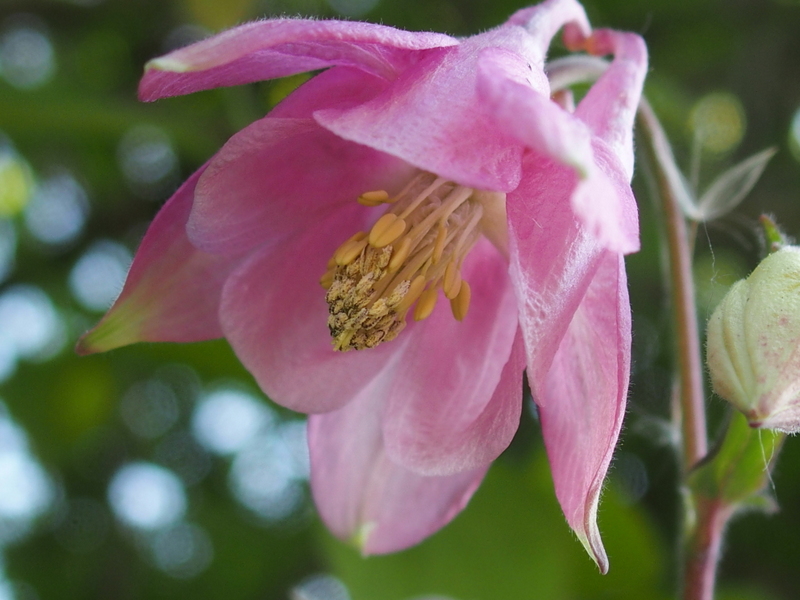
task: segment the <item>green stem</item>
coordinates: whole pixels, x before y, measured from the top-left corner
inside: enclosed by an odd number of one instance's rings
[[[676,329],[677,358],[680,378],[680,395],[683,465],[685,473],[707,454],[707,441],[702,364],[691,261],[691,244],[678,197],[684,188],[669,145],[663,130],[649,103],[643,99],[638,114],[638,119],[647,150],[651,156],[662,204],[667,233],[673,316]]]

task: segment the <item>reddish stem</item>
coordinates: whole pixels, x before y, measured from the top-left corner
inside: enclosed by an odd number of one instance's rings
[[[643,99],[638,112],[639,121],[652,158],[666,222],[673,314],[676,331],[677,358],[680,376],[680,392],[683,462],[685,473],[707,454],[707,439],[702,364],[695,304],[695,299],[691,260],[691,243],[688,236],[685,220],[680,206],[679,195],[685,190],[666,136],[649,103]]]
[[[690,200],[665,134],[650,105],[643,98],[638,114],[646,148],[650,153],[659,190],[666,225],[672,298],[673,320],[675,327],[677,359],[680,382],[680,410],[676,417],[680,422],[681,431],[683,472],[687,474],[707,453],[707,436],[702,364],[692,268],[693,234],[690,239],[681,205]],[[717,567],[724,530],[731,512],[718,501],[692,496],[687,501],[685,518],[683,600],[713,600]]]
[[[684,579],[683,600],[713,600],[714,594],[716,573],[725,527],[731,514],[731,508],[723,505],[721,501],[714,499],[698,499],[697,504],[696,523],[686,543],[685,552],[686,557]]]

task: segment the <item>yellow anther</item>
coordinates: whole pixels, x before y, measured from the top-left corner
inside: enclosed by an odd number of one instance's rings
[[[355,234],[339,246],[327,263],[327,267],[329,270],[337,266],[345,265],[346,263],[341,262],[341,257],[344,252],[350,250],[352,247],[354,242],[359,242],[363,240],[367,237],[367,233],[360,231]]]
[[[410,308],[418,299],[424,290],[426,283],[425,276],[419,275],[413,279],[410,284],[407,292],[403,299],[397,307],[397,312],[400,313]]]
[[[328,270],[320,279],[320,284],[325,290],[330,289],[333,282],[334,276],[334,271]]]
[[[376,190],[363,193],[358,198],[358,202],[363,205],[373,207],[390,201],[389,194],[384,190]]]
[[[451,261],[446,265],[443,281],[443,290],[447,298],[451,300],[455,299],[459,294],[462,282],[460,270],[458,268],[455,261]]]
[[[417,322],[423,320],[430,316],[434,309],[438,298],[438,288],[433,287],[424,291],[420,296],[414,311],[414,318]]]
[[[452,314],[456,320],[461,321],[465,318],[469,309],[471,297],[471,290],[467,281],[462,281],[461,284],[459,294],[450,302]]]
[[[406,224],[405,220],[398,218],[394,213],[386,213],[375,224],[372,228],[369,234],[369,244],[376,248],[382,248],[389,245],[402,235],[406,228]]]
[[[403,331],[409,319],[424,320],[434,312],[440,291],[448,299],[455,320],[464,319],[470,307],[471,289],[462,279],[461,266],[470,250],[484,231],[484,193],[428,173],[418,173],[401,191],[390,197],[390,191],[379,189],[365,191],[357,200],[364,207],[384,206],[384,213],[367,232],[359,232],[338,247],[320,280],[328,307],[327,323],[336,351],[369,349],[394,339]],[[502,219],[498,216],[498,227],[505,227],[504,205]]]
[[[399,270],[401,266],[405,263],[410,253],[412,240],[406,236],[394,251],[388,266],[389,272],[395,272]]]
[[[367,245],[367,241],[363,240],[359,241],[351,240],[340,247],[334,255],[337,265],[342,266],[350,265],[361,253]]]
[[[444,249],[448,231],[446,227],[440,225],[437,234],[432,255],[432,264],[438,263],[441,258]]]

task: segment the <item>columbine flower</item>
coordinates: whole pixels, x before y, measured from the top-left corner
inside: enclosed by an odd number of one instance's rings
[[[741,411],[753,427],[772,429],[793,433],[800,431],[800,292],[800,247],[785,246],[762,261],[748,278],[735,283],[711,316],[707,331],[707,362],[715,391]]]
[[[389,552],[414,544],[448,522],[466,503],[490,464],[508,445],[521,417],[521,377],[525,366],[540,414],[557,494],[569,523],[604,572],[608,565],[596,525],[597,501],[623,418],[630,359],[630,313],[622,255],[638,249],[637,212],[629,184],[632,173],[632,123],[646,67],[646,47],[636,35],[600,30],[592,34],[582,8],[573,0],[551,0],[518,12],[503,26],[463,40],[432,33],[411,33],[367,23],[281,19],[247,24],[150,62],[139,91],[145,100],[326,68],[263,118],[238,133],[172,197],[155,219],[136,256],[122,294],[107,315],[79,344],[83,352],[101,351],[138,341],[192,341],[224,336],[264,390],[277,403],[309,414],[312,487],[321,515],[336,534],[357,539],[365,553]],[[543,63],[551,38],[563,25],[568,46],[616,57],[573,112],[552,101]]]

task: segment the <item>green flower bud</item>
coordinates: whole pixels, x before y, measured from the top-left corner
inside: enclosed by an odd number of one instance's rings
[[[800,247],[786,246],[764,259],[748,278],[735,283],[711,316],[707,332],[707,362],[715,392],[730,402],[744,414],[752,427],[773,429],[791,433],[800,431]]]

